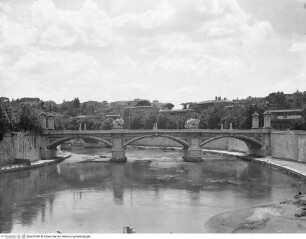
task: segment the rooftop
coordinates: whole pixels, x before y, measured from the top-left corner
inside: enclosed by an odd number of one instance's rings
[[[146,108],[153,108],[153,106],[135,106],[133,107],[128,107],[125,109],[133,109]]]
[[[289,112],[287,113],[292,112],[302,112],[306,109],[280,109],[278,110],[270,110],[271,113],[284,113]]]
[[[174,113],[189,112],[194,110],[191,109],[185,109],[171,110],[162,110],[162,109],[158,112],[163,113]]]
[[[196,103],[197,104],[202,104],[217,103],[237,103],[232,101],[226,100],[221,100],[223,99],[219,100],[212,100],[204,101]]]

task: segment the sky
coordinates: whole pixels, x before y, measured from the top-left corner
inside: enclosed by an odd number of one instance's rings
[[[136,98],[171,102],[177,105],[184,102],[196,102],[213,99],[217,96],[233,99],[251,96],[265,96],[272,92],[281,91],[288,93],[298,91],[306,91],[306,0],[114,0],[0,0],[0,95],[15,99],[23,97],[38,97],[44,100],[54,100],[58,103],[78,97],[83,102],[89,100],[104,101],[132,100]]]

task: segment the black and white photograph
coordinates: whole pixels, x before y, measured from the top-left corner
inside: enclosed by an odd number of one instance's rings
[[[228,234],[306,234],[306,0],[0,0],[0,238],[92,238],[130,234],[173,236],[224,236]]]

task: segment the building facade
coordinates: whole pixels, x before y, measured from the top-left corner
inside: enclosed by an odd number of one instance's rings
[[[277,110],[270,110],[271,116],[271,125],[273,129],[282,130],[291,130],[295,129],[299,126],[297,125],[301,125],[305,124],[306,109],[281,109]]]

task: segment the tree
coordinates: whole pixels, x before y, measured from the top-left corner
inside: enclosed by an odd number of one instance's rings
[[[57,115],[59,114],[55,115],[54,119],[55,129],[62,130],[66,130],[66,128],[65,124],[67,123],[63,116],[61,115]]]
[[[145,123],[142,117],[143,116],[139,116],[134,118],[133,117],[131,128],[134,129],[143,129],[145,125]]]
[[[166,124],[168,119],[167,115],[163,113],[164,114],[158,114],[157,120],[158,128],[161,129],[166,129]]]
[[[100,119],[96,119],[92,117],[86,117],[83,121],[84,124],[85,122],[87,130],[97,130],[101,128],[102,127],[102,123]]]
[[[259,115],[259,124],[262,125],[263,125],[263,120],[264,122],[263,115],[264,111],[265,113],[265,105],[263,104],[248,104],[246,107],[246,116],[243,123],[241,125],[242,129],[251,129],[252,127],[252,116],[256,111]]]
[[[69,119],[65,121],[64,125],[67,130],[77,130],[79,127],[79,123],[76,118],[69,118]]]
[[[19,115],[19,127],[21,130],[28,131],[32,131],[36,133],[41,133],[42,131],[41,123],[40,122],[40,118],[38,112],[35,108],[31,107],[31,106],[28,102],[22,104],[21,107]]]
[[[75,109],[79,109],[81,104],[80,103],[78,96],[77,98],[74,98],[73,102],[73,106]]]
[[[152,112],[151,112],[148,117],[146,117],[144,124],[144,128],[147,129],[153,129],[153,126],[157,119],[156,118],[156,113]]]
[[[293,126],[293,130],[306,130],[306,122],[304,122],[300,120],[295,122],[294,122]]]
[[[208,124],[209,116],[210,116],[208,112],[202,112],[200,116],[200,120],[199,127],[201,129],[208,129]]]
[[[110,118],[106,119],[102,124],[102,129],[105,130],[111,130],[112,128],[112,124],[113,120]]]
[[[5,109],[2,105],[0,101],[0,141],[2,140],[4,135],[9,129],[9,123],[8,119],[6,115]]]
[[[212,114],[209,116],[208,123],[208,128],[211,129],[219,129],[220,127],[221,122],[221,118],[220,115],[216,114]]]
[[[174,107],[175,106],[171,103],[166,103],[163,107],[169,110],[172,110]]]
[[[178,123],[176,121],[170,120],[166,122],[166,129],[177,129],[178,127]]]
[[[282,105],[287,108],[288,107],[290,106],[287,101],[285,94],[282,92],[281,92],[277,91],[279,92],[274,92],[269,94],[265,99],[267,101],[272,104]]]
[[[225,128],[229,128],[230,123],[232,123],[233,128],[238,129],[243,129],[243,125],[247,118],[246,109],[245,107],[237,107],[235,106],[231,109],[226,111],[223,120],[224,126]]]
[[[151,106],[151,103],[147,100],[141,100],[137,102],[136,106]]]
[[[211,110],[202,112],[200,116],[200,120],[199,127],[203,129],[220,129],[221,125],[221,122],[224,117],[225,113],[225,111],[223,107],[217,107]]]

